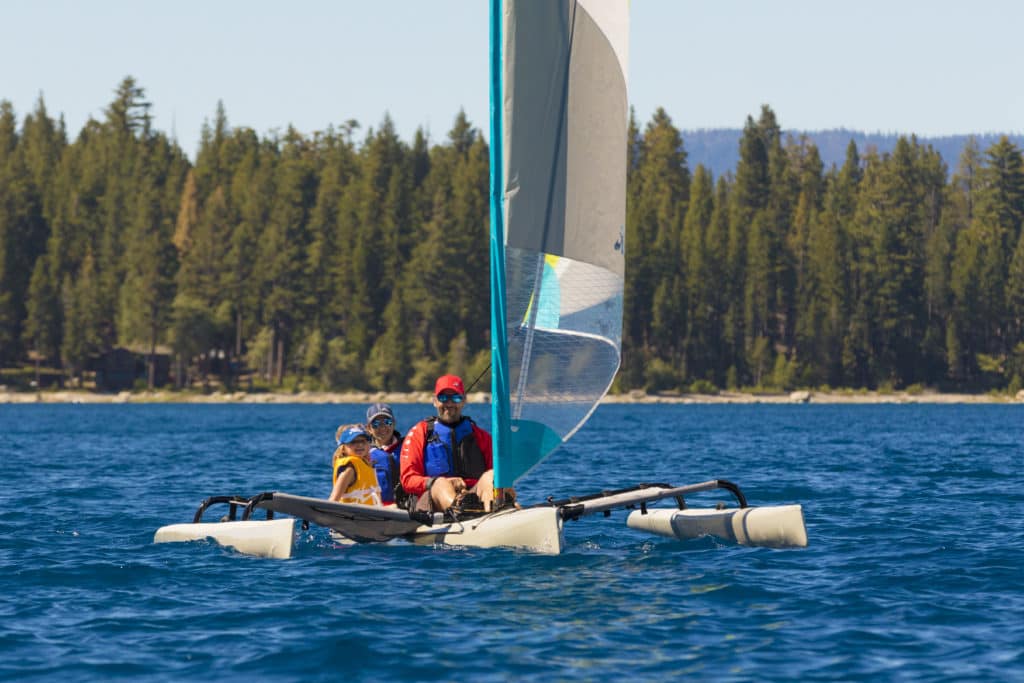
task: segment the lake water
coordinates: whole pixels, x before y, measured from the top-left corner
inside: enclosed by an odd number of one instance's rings
[[[304,532],[293,560],[249,558],[208,543],[154,545],[151,536],[163,524],[188,521],[202,497],[276,490],[321,497],[328,493],[335,427],[363,416],[360,405],[2,405],[0,418],[0,680],[449,680],[453,681],[656,680],[1024,680],[1024,405],[819,406],[811,405],[603,405],[575,439],[518,483],[524,503],[659,480],[681,485],[720,477],[738,482],[752,504],[803,503],[811,546],[797,551],[744,548],[705,539],[681,542],[626,529],[624,511],[566,524],[567,552],[554,558],[510,551],[385,545],[337,547],[323,530]],[[397,405],[400,427],[429,414],[429,406]],[[487,424],[487,406],[467,410]]]

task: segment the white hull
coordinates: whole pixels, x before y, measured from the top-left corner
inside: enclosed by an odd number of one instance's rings
[[[558,555],[564,548],[563,524],[557,509],[547,507],[503,511],[464,521],[433,525],[419,525],[398,537],[420,545],[444,544],[468,547],[504,547],[542,554]],[[192,541],[210,539],[244,554],[279,559],[290,559],[293,545],[295,519],[283,518],[264,521],[243,521],[175,524],[159,528],[153,538],[156,543]],[[344,539],[343,533],[334,531]]]
[[[154,537],[154,543],[181,542],[211,539],[224,546],[233,548],[243,554],[280,559],[287,559],[291,557],[294,538],[295,519],[284,518],[264,521],[238,521],[207,523],[187,523],[168,525],[158,529]]]
[[[721,510],[713,509],[661,509],[631,512],[627,520],[627,527],[673,538],[690,539],[710,535],[743,545],[779,548],[788,547],[806,547],[808,543],[801,505],[785,505],[781,506],[734,508]]]
[[[560,554],[564,547],[563,523],[558,509],[553,507],[511,509],[455,523],[420,527],[406,538],[417,544],[428,545],[439,543],[458,546],[487,548],[502,547],[525,550],[534,553],[554,555]]]

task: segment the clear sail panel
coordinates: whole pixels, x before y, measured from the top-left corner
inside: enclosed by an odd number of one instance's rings
[[[507,300],[509,353],[510,407],[512,422],[512,452],[505,462],[524,472],[567,439],[581,426],[607,391],[619,366],[621,331],[623,282],[620,276],[603,268],[561,257],[510,247],[506,252]]]

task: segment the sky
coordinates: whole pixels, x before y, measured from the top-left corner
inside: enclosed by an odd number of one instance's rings
[[[378,126],[387,112],[406,141],[422,126],[434,142],[442,142],[460,109],[486,134],[488,106],[487,59],[488,3],[484,0],[177,0],[170,2],[127,0],[0,0],[0,100],[11,101],[20,120],[34,109],[41,93],[51,117],[63,114],[72,140],[90,116],[100,119],[118,84],[129,74],[145,89],[157,129],[170,133],[193,159],[204,122],[211,121],[221,100],[231,126],[253,127],[261,136],[292,125],[305,135],[355,118],[364,130]],[[1024,3],[1007,0],[887,0],[631,0],[629,98],[642,127],[661,106],[679,129],[740,128],[767,103],[784,129],[812,131],[837,128],[925,136],[1024,131]]]

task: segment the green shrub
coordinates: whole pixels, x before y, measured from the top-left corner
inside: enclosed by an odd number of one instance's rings
[[[717,395],[719,392],[718,388],[710,381],[705,379],[698,379],[691,384],[689,388],[690,393],[698,394]]]
[[[645,389],[649,392],[663,391],[678,388],[682,382],[675,368],[670,364],[664,360],[655,358],[649,363],[645,369]]]

